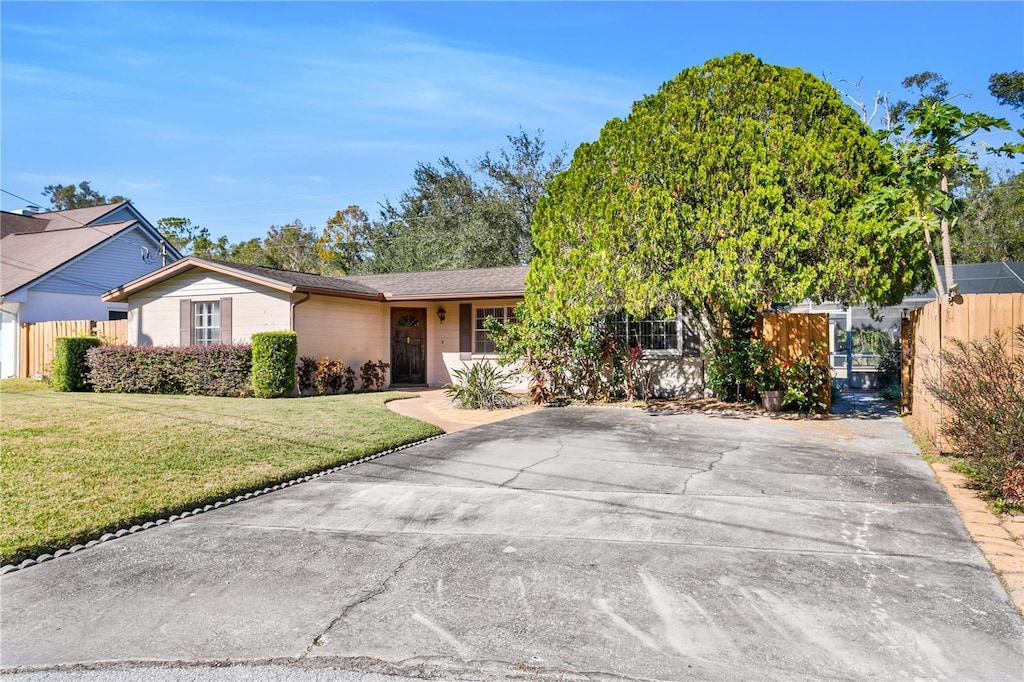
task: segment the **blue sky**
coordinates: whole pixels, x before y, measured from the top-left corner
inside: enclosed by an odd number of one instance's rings
[[[1024,125],[1019,114],[996,104],[986,91],[991,72],[1024,69],[1024,2],[983,3],[731,3],[240,3],[36,3],[4,1],[0,6],[2,110],[0,168],[3,189],[44,205],[43,186],[89,180],[100,193],[127,195],[150,220],[180,215],[234,241],[264,235],[268,227],[296,220],[319,227],[334,211],[356,203],[375,216],[378,203],[410,187],[415,163],[445,156],[464,163],[503,146],[509,133],[542,129],[550,149],[594,140],[609,117],[626,117],[632,103],[687,67],[736,51],[751,52],[768,62],[801,68],[832,81],[862,79],[865,89],[898,92],[903,77],[926,69],[941,72],[957,90],[974,93],[964,107],[1010,118],[1015,128]],[[2,194],[2,209],[20,208],[26,202]]]

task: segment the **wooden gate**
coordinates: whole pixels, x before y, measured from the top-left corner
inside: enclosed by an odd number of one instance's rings
[[[123,345],[128,343],[128,333],[127,320],[102,321],[82,320],[63,320],[34,323],[24,323],[20,325],[18,377],[28,377],[48,374],[53,361],[54,343],[57,338],[90,335],[98,336],[105,345]]]
[[[799,359],[809,359],[816,365],[829,368],[829,315],[824,313],[779,313],[758,315],[753,327],[753,336],[760,339],[773,348],[776,360],[780,362],[793,362]],[[831,387],[826,385],[821,396],[826,405],[830,404]]]

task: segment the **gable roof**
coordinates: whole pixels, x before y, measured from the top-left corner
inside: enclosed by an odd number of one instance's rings
[[[162,282],[197,268],[230,276],[288,293],[304,293],[384,301],[519,297],[523,295],[528,267],[512,267],[332,277],[189,256],[104,294],[103,301],[125,301],[131,296]]]
[[[112,204],[30,214],[0,213],[0,295],[5,296],[44,277],[55,270],[113,238],[136,227],[143,229],[159,243],[166,241],[126,200]],[[128,213],[136,218],[123,221],[125,212],[119,210],[128,205],[131,209]],[[181,255],[168,243],[169,252],[177,259]],[[115,214],[120,214],[121,220],[114,222]]]

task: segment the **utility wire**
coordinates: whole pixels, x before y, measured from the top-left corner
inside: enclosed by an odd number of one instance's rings
[[[150,250],[150,246],[134,242],[118,234],[111,235],[104,232],[97,226],[83,223],[69,216],[65,215],[63,211],[47,211],[47,213],[60,213],[62,218],[70,221],[88,229],[93,229],[108,238],[116,239],[124,242],[141,249]],[[23,201],[28,205],[35,206],[33,202],[9,191],[0,188],[0,192],[8,195]],[[159,241],[161,242],[168,241],[160,234]],[[125,200],[127,204],[132,205],[130,200]],[[80,207],[84,209],[90,207]],[[160,247],[163,243],[158,243]],[[70,210],[78,210],[76,209],[67,209]],[[23,233],[14,233],[17,234],[25,234]]]

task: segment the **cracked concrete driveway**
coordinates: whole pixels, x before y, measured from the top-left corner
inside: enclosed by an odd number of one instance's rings
[[[253,500],[123,538],[2,577],[2,666],[43,672],[74,664],[82,675],[189,665],[191,679],[215,679],[229,669],[196,666],[230,663],[258,677],[369,673],[468,679],[517,678],[616,679],[1022,679],[1022,622],[897,418],[794,421],[687,415],[653,416],[629,410],[563,407],[469,430]]]

